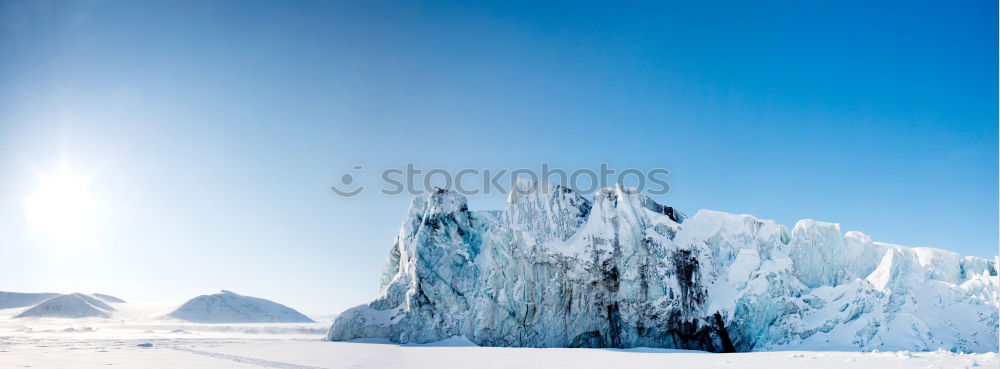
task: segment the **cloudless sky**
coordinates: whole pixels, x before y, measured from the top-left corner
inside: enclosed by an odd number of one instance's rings
[[[604,161],[613,168],[670,169],[671,193],[655,198],[692,215],[700,208],[752,214],[790,226],[803,217],[835,222],[884,242],[944,248],[966,255],[993,257],[998,249],[997,3],[993,1],[812,1],[611,3],[561,2],[473,2],[85,1],[1,1],[0,6],[0,291],[106,292],[126,299],[174,302],[223,289],[271,299],[313,314],[330,314],[367,301],[377,293],[378,274],[409,204],[409,196],[385,196],[371,190],[351,199],[337,198],[327,189],[349,171],[370,188],[378,188],[378,170],[414,163],[418,168],[538,168],[543,161],[565,169],[595,168]],[[85,238],[70,243],[34,229],[25,217],[25,200],[39,189],[39,176],[56,172],[64,162],[70,172],[88,176],[87,192],[102,205]],[[473,209],[501,208],[503,195],[470,197]]]

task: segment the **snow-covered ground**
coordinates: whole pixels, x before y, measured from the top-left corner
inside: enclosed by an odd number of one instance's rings
[[[319,320],[315,323],[221,324],[201,324],[158,319],[171,305],[129,303],[115,305],[119,319],[82,318],[78,319],[40,318],[12,319],[21,309],[0,310],[0,368],[290,368],[576,368],[798,368],[996,368],[1000,363],[996,353],[966,355],[947,352],[827,352],[793,351],[725,354],[659,349],[593,349],[476,347],[464,339],[456,338],[433,344],[421,345],[398,345],[380,341],[329,342],[322,340],[331,320]]]
[[[996,353],[980,354],[956,354],[948,352],[880,352],[876,353],[791,351],[723,354],[657,349],[626,349],[504,348],[441,344],[419,345],[399,345],[383,343],[322,341],[320,334],[311,339],[247,338],[179,338],[165,336],[161,338],[88,338],[87,334],[79,333],[34,337],[30,335],[7,336],[5,332],[0,339],[0,367],[61,368],[292,368],[575,368],[797,368],[948,368],[996,368],[1000,362]]]

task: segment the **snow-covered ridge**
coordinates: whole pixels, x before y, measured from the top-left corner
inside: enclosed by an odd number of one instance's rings
[[[203,295],[191,299],[166,316],[172,318],[193,322],[204,323],[311,323],[313,320],[293,309],[266,299],[241,295],[223,289],[219,294]]]
[[[15,318],[44,317],[73,318],[83,318],[87,317],[102,318],[109,318],[117,310],[105,302],[96,297],[78,293],[73,293],[54,296],[26,310],[15,316]]]
[[[634,189],[619,186],[599,190],[591,200],[556,185],[519,181],[501,212],[470,212],[462,195],[442,190],[415,198],[391,250],[382,277],[381,294],[369,303],[344,311],[331,326],[328,339],[383,338],[402,343],[425,343],[460,335],[479,345],[550,347],[650,347],[730,351],[742,351],[798,348],[852,350],[915,350],[996,351],[998,343],[998,280],[995,260],[964,256],[944,250],[906,247],[876,242],[862,232],[842,232],[838,224],[803,219],[792,228],[750,216],[703,210],[689,218],[672,208],[658,204]]]
[[[32,306],[59,295],[58,293],[30,293],[10,292],[0,291],[0,309],[5,309]]]

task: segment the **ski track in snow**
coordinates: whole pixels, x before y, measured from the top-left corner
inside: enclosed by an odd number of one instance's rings
[[[217,359],[225,360],[271,368],[288,369],[329,369],[320,367],[299,365],[290,363],[257,359],[249,357],[211,352],[180,347],[168,347],[174,350],[205,356]]]

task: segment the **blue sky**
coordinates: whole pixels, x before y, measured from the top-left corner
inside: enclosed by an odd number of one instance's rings
[[[351,199],[333,197],[328,188],[355,164],[366,166],[357,176],[362,184],[377,185],[377,171],[412,163],[421,168],[538,168],[543,161],[560,168],[667,168],[672,191],[656,199],[693,215],[700,208],[758,215],[790,226],[803,217],[842,223],[843,230],[861,230],[879,241],[950,249],[965,255],[994,256],[998,247],[997,3],[993,2],[729,2],[633,4],[499,2],[473,5],[462,2],[249,2],[0,1],[0,290],[108,292],[128,299],[176,301],[221,289],[269,298],[311,313],[336,313],[376,294],[378,273],[410,199],[369,192]],[[68,172],[87,178],[87,194],[102,205],[87,221],[88,233],[69,242],[37,229],[25,216],[25,200],[39,190],[39,176],[57,172],[64,162]],[[473,208],[500,208],[503,195],[470,197]]]

